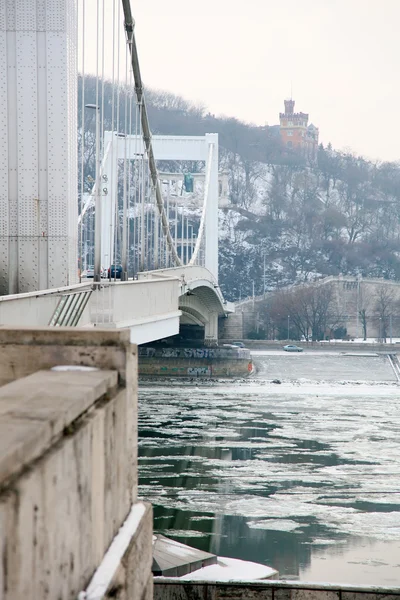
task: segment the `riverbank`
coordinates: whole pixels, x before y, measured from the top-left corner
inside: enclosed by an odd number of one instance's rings
[[[253,350],[281,350],[287,344],[295,344],[301,347],[305,350],[312,350],[326,352],[339,352],[362,351],[369,351],[381,353],[400,353],[400,343],[393,343],[363,342],[359,341],[349,342],[338,340],[308,342],[290,341],[280,340],[282,341],[272,340],[255,340],[245,339],[241,340],[248,349]],[[228,339],[223,341],[228,344],[235,340]]]

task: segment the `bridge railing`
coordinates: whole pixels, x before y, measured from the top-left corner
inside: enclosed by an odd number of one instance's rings
[[[2,296],[0,298],[0,325],[13,326],[31,326],[44,327],[50,325],[51,321],[57,310],[63,298],[72,295],[82,295],[84,298],[91,290],[91,283],[83,283],[70,286],[32,292]],[[81,305],[82,311],[78,321],[74,325],[84,326],[90,324],[90,317],[87,305]]]

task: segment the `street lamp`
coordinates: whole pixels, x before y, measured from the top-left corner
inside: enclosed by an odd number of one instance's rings
[[[94,253],[94,282],[100,283],[101,279],[101,229],[102,225],[101,210],[101,194],[100,190],[101,186],[100,173],[101,168],[100,157],[100,107],[96,104],[86,104],[85,108],[96,110],[96,172],[95,183],[96,189],[95,212],[95,230]]]
[[[289,342],[290,337],[289,339],[290,331],[290,315],[288,315],[287,320],[288,318],[287,329],[287,338]]]

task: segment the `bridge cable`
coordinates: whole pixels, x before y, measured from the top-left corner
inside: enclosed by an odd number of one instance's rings
[[[134,31],[134,22],[131,11],[130,0],[122,0],[122,4],[124,12],[124,18],[127,41],[131,58],[132,67],[135,83],[135,90],[138,103],[141,105],[141,120],[143,135],[143,139],[147,154],[152,182],[155,190],[157,205],[161,218],[163,233],[166,238],[169,249],[176,265],[180,266],[182,263],[176,251],[169,228],[169,224],[164,209],[161,186],[156,164],[152,144],[151,133],[148,118],[141,75],[136,42]]]
[[[101,134],[100,138],[101,146],[101,156],[103,159],[105,155],[104,140],[104,108],[105,86],[105,76],[104,72],[105,64],[105,0],[102,0],[102,51],[101,78],[101,107],[100,126]],[[99,193],[102,194],[102,188]]]
[[[128,142],[129,146],[128,153],[129,158],[128,163],[128,211],[127,234],[127,265],[128,279],[129,277],[130,251],[130,224],[132,215],[131,204],[131,183],[132,175],[131,171],[132,161],[131,149],[132,143],[132,91],[131,93],[132,85],[132,71],[133,70],[129,69],[129,84],[128,88],[129,92],[129,135]]]
[[[145,256],[145,218],[144,195],[144,159],[142,155],[142,158],[139,169],[140,169],[140,185],[139,189],[140,191],[141,213],[141,223],[140,221],[141,229],[140,254],[140,270],[143,271],[145,270],[144,266]],[[139,107],[140,115],[142,111],[142,107],[140,104]]]
[[[211,165],[213,157],[214,148],[214,144],[211,143],[209,146],[209,152],[208,156],[206,176],[204,190],[204,196],[203,207],[200,225],[194,251],[190,260],[189,265],[192,266],[195,264],[199,254],[200,249],[203,239],[205,226],[207,206],[209,192],[211,173]]]
[[[109,277],[111,280],[111,268],[112,264],[115,264],[113,242],[115,231],[115,214],[113,214],[113,203],[115,195],[115,176],[114,169],[115,153],[117,150],[112,140],[110,151],[111,150],[110,160],[112,166],[110,176],[111,176],[110,185],[110,227],[111,229],[109,254],[110,272]],[[115,38],[116,16],[116,5],[115,7],[116,0],[113,0],[112,29],[112,83],[111,87],[112,91],[111,108],[111,131],[113,136],[115,124]]]
[[[84,231],[86,235],[86,230],[83,226],[84,192],[84,175],[85,153],[85,0],[82,0],[82,37],[81,41],[82,45],[82,61],[81,84],[81,146],[80,167],[81,171],[80,176],[80,216],[79,245],[80,283],[82,279],[84,244]],[[85,250],[85,269],[88,267],[86,262],[87,256]]]
[[[100,277],[101,265],[101,228],[101,190],[99,187],[101,162],[100,161],[101,135],[100,131],[99,98],[100,89],[99,72],[100,38],[100,0],[97,0],[96,7],[96,74],[95,97],[95,123],[96,131],[95,138],[96,142],[95,163],[95,185],[91,191],[95,190],[94,205],[94,279],[96,283]]]
[[[122,273],[121,277],[124,281],[127,276],[127,140],[128,118],[128,49],[126,46],[125,53],[125,58],[124,107],[124,147],[123,170],[123,204],[122,227],[122,240],[121,259]]]
[[[132,181],[131,201],[132,211],[132,240],[131,244],[132,248],[131,256],[132,268],[132,276],[135,277],[136,271],[135,261],[136,257],[136,243],[137,239],[135,230],[137,225],[136,198],[137,185],[136,178],[136,159],[137,161],[136,151],[134,150],[132,165],[132,173],[131,177]],[[132,129],[132,134],[136,137],[134,138],[136,141],[137,131],[137,127],[138,109],[135,98],[133,94],[133,75],[131,71],[131,101],[134,108],[134,115]],[[135,140],[133,146],[135,146],[136,142]]]
[[[117,134],[120,130],[120,19],[120,4],[118,1],[117,20],[116,27],[117,25],[117,89],[116,100],[117,104],[116,113],[116,128]],[[117,255],[119,244],[119,234],[120,230],[119,223],[118,183],[118,150],[119,140],[117,138],[117,146],[116,153],[117,151],[116,161],[117,165],[116,172],[116,200],[115,205],[114,238],[114,283],[116,280],[116,271]]]

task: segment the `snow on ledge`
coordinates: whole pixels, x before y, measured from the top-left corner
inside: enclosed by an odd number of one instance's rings
[[[182,581],[217,581],[221,582],[249,580],[259,580],[268,579],[275,576],[278,576],[278,572],[274,569],[258,563],[225,557],[218,557],[218,563],[204,567],[186,575],[176,578]]]
[[[131,511],[117,534],[114,538],[110,546],[105,554],[101,563],[94,574],[86,592],[81,592],[78,596],[78,600],[97,600],[104,597],[120,565],[122,559],[131,541],[137,530],[142,518],[147,508],[143,502],[138,502],[131,506]]]

